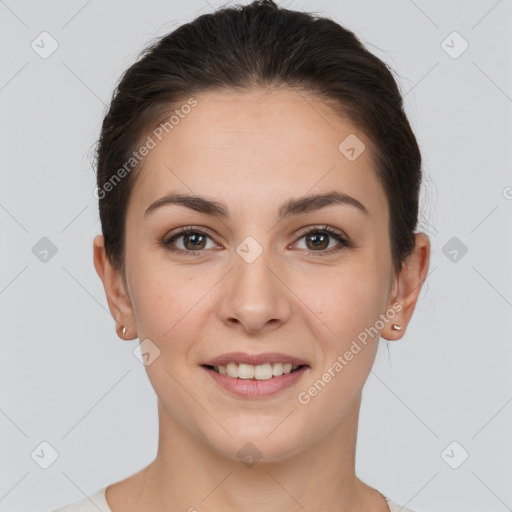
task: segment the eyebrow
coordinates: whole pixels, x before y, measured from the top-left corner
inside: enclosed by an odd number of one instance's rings
[[[332,191],[328,193],[304,196],[299,198],[293,198],[288,200],[281,205],[278,211],[278,220],[295,215],[305,214],[332,205],[351,205],[369,217],[370,215],[366,207],[359,201],[353,197],[344,193],[336,191]],[[162,207],[168,205],[180,205],[201,213],[225,219],[230,217],[229,210],[225,204],[197,195],[193,195],[174,193],[170,193],[153,202],[145,211],[144,217]]]

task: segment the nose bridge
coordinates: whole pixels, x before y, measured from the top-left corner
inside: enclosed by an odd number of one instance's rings
[[[289,319],[290,309],[289,298],[286,292],[286,288],[281,281],[275,274],[275,260],[272,256],[271,249],[262,245],[253,236],[247,236],[235,249],[236,253],[233,257],[234,268],[227,276],[227,286],[222,298],[222,304],[219,312],[223,322],[241,324],[248,331],[255,332],[264,328],[268,324],[279,324]]]

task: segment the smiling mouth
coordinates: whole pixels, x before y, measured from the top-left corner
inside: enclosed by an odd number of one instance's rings
[[[258,365],[254,365],[241,363],[229,363],[226,365],[220,365],[216,366],[208,365],[201,365],[204,367],[219,374],[236,379],[247,380],[268,380],[295,372],[303,368],[308,367],[308,365],[293,365],[290,363],[267,363]]]

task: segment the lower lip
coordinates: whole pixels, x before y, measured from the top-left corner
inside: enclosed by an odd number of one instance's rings
[[[304,366],[288,374],[285,374],[266,380],[247,379],[233,378],[215,371],[203,366],[202,368],[222,387],[227,390],[236,395],[247,398],[260,398],[270,396],[290,387],[294,384],[301,378],[308,367]]]

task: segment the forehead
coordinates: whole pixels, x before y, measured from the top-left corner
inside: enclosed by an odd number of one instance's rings
[[[155,146],[144,159],[140,177],[130,199],[132,214],[139,216],[152,201],[171,191],[206,195],[231,203],[240,209],[251,205],[265,207],[292,197],[337,190],[355,197],[370,210],[381,213],[387,209],[387,201],[373,166],[372,147],[369,138],[349,121],[343,118],[314,96],[293,90],[256,90],[240,92],[230,91],[212,91],[194,95],[197,105],[179,117],[179,121],[159,139],[151,133]]]

